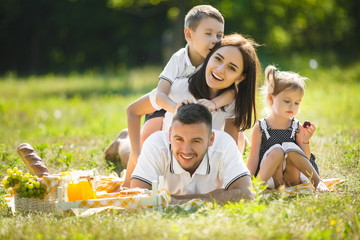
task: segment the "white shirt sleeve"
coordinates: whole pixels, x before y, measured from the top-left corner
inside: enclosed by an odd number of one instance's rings
[[[138,159],[138,162],[132,174],[131,179],[135,178],[145,182],[151,185],[153,180],[158,181],[158,176],[164,175],[165,169],[165,162],[168,157],[167,156],[168,152],[166,148],[165,144],[162,144],[163,140],[161,136],[162,132],[157,132],[148,137],[144,143],[142,149],[141,153]]]
[[[225,189],[228,189],[231,184],[240,178],[244,176],[250,175],[250,173],[244,162],[241,154],[239,151],[235,142],[231,136],[224,132],[216,132],[215,139],[217,134],[223,144],[223,155],[222,157],[223,161],[221,161],[219,171],[219,179],[223,182]],[[224,136],[219,137],[220,134]]]
[[[160,110],[163,108],[161,107],[158,105],[157,106],[156,100],[157,88],[153,89],[149,94],[149,98],[151,105],[155,108],[153,109]]]
[[[163,79],[169,82],[170,82],[171,85],[179,75],[179,71],[181,66],[179,64],[179,58],[177,54],[178,53],[176,53],[172,55],[172,56],[158,78]]]

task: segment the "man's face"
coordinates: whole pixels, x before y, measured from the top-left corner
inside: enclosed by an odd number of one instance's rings
[[[169,135],[170,141],[172,145],[172,151],[175,157],[182,168],[187,171],[192,175],[200,164],[204,156],[207,151],[208,147],[212,145],[214,140],[214,133],[209,131],[209,129],[205,123],[188,124],[184,124],[176,120],[169,131]]]

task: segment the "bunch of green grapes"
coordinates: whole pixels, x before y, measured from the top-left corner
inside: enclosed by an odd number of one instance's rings
[[[19,197],[37,197],[41,199],[44,199],[45,193],[45,185],[40,183],[40,178],[36,177],[38,176],[33,176],[28,173],[24,174],[16,167],[12,168],[14,169],[8,169],[7,172],[7,176],[2,182],[5,188],[9,188],[11,187],[16,190],[17,194],[18,192]]]
[[[11,187],[13,187],[13,188],[22,181],[23,172],[16,167],[12,168],[14,169],[7,169],[7,177],[3,180],[2,181],[3,186],[7,189]]]

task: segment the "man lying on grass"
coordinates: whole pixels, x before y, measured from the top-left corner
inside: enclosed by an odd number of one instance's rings
[[[221,203],[225,203],[229,201],[238,201],[241,199],[253,199],[253,194],[249,189],[252,185],[249,171],[244,163],[241,155],[234,140],[227,133],[211,129],[212,123],[212,115],[206,107],[198,104],[189,104],[180,106],[173,119],[171,127],[169,131],[160,131],[153,134],[145,141],[135,169],[131,177],[131,188],[139,187],[151,189],[151,181],[158,180],[159,176],[164,176],[165,186],[169,191],[172,196],[172,202],[179,203],[187,201],[194,198],[198,198],[209,201],[214,200]]]

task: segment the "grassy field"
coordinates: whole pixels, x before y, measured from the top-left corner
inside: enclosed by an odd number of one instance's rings
[[[346,181],[337,187],[335,192],[285,198],[263,198],[247,203],[240,202],[223,206],[204,207],[185,212],[179,209],[173,209],[162,212],[154,211],[132,213],[109,213],[80,218],[73,216],[57,216],[50,214],[20,214],[13,216],[8,209],[2,196],[7,192],[0,186],[0,239],[251,239],[360,239],[360,233],[360,167],[359,159],[360,129],[360,62],[348,64],[344,67],[336,65],[323,67],[314,70],[308,67],[306,59],[295,60],[287,63],[296,67],[290,69],[310,78],[298,117],[301,121],[310,120],[317,125],[317,130],[311,142],[313,151],[316,155],[322,178],[340,177]],[[115,75],[98,75],[90,72],[82,75],[73,73],[68,76],[33,76],[22,78],[9,74],[0,78],[0,179],[5,176],[7,168],[16,166],[25,171],[27,170],[15,150],[22,141],[32,144],[53,173],[71,169],[96,169],[99,174],[108,174],[112,169],[104,159],[103,153],[108,144],[115,138],[120,130],[126,127],[126,106],[156,85],[160,67],[146,67]],[[258,109],[262,109],[262,104],[259,100]],[[246,135],[250,137],[252,131],[247,131]]]

